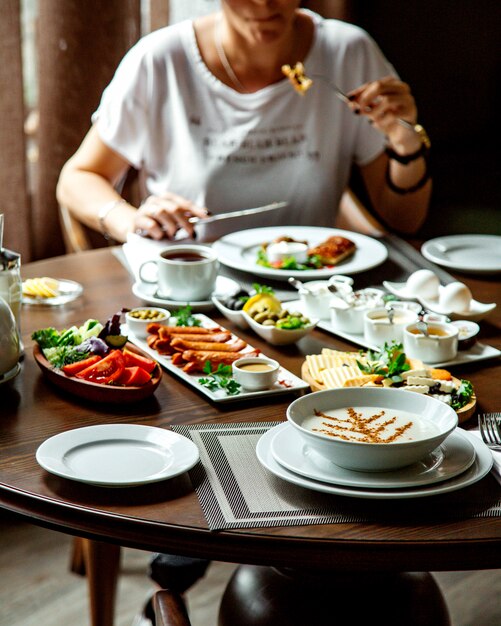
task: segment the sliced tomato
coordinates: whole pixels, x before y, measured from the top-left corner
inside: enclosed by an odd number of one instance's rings
[[[153,360],[133,352],[127,349],[123,349],[123,354],[125,363],[125,367],[131,367],[136,366],[140,367],[150,373],[152,372],[156,365],[156,362]]]
[[[123,356],[121,350],[113,350],[106,356],[99,361],[76,374],[76,377],[89,381],[104,384],[109,384],[118,380],[123,373],[125,365]]]
[[[151,378],[151,374],[142,368],[138,366],[132,366],[130,367],[125,367],[123,372],[117,382],[126,386],[141,386],[149,382]]]
[[[65,365],[62,369],[65,374],[69,376],[74,376],[88,367],[94,364],[102,359],[102,357],[98,355],[94,355],[83,360],[73,363]]]

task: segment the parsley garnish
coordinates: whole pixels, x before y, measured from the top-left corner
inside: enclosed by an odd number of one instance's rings
[[[201,321],[197,318],[192,315],[192,307],[189,305],[181,308],[173,314],[176,319],[176,326],[201,326]]]
[[[236,395],[240,393],[241,386],[232,377],[232,370],[230,365],[224,365],[219,363],[216,370],[212,371],[212,365],[210,361],[207,361],[204,366],[203,371],[209,375],[205,378],[200,378],[198,382],[213,392],[219,389],[225,390],[227,395]]]
[[[374,351],[369,350],[365,353],[366,363],[361,362],[357,360],[357,363],[362,372],[369,374],[377,374],[390,379],[395,383],[402,382],[401,374],[410,369],[410,365],[406,361],[406,356],[403,350],[403,345],[400,343],[392,342],[391,344],[385,343],[382,349]]]

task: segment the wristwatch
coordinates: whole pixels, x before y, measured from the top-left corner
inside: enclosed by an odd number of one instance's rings
[[[405,165],[421,157],[421,156],[426,157],[431,147],[431,141],[424,127],[420,124],[412,124],[403,120],[398,121],[407,128],[414,131],[418,136],[421,142],[421,145],[419,149],[413,153],[405,155],[401,155],[394,150],[388,145],[385,150],[390,159],[392,159],[400,163]]]

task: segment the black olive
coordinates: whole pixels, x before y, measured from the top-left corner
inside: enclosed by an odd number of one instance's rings
[[[243,307],[245,303],[245,301],[241,299],[237,299],[235,303],[234,310],[242,310]]]
[[[226,307],[232,310],[235,310],[235,308],[237,301],[234,297],[230,297],[224,303]]]

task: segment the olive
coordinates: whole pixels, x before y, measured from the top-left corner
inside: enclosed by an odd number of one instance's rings
[[[245,301],[240,299],[237,299],[235,303],[234,309],[237,310],[242,310],[243,306],[245,305]]]
[[[254,317],[254,320],[259,323],[262,324],[264,321],[269,319],[269,315],[267,311],[257,313]]]
[[[276,324],[275,320],[271,319],[267,319],[262,322],[263,327],[264,326],[275,326]]]
[[[233,297],[229,297],[224,303],[225,306],[229,309],[234,310],[237,302],[235,298]]]

